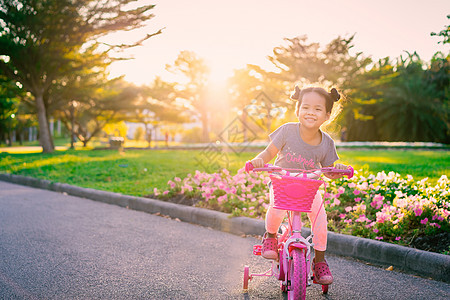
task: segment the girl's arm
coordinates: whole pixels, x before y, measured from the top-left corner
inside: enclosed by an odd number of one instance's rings
[[[250,161],[255,168],[263,168],[266,163],[271,161],[279,151],[276,147],[271,141],[266,148],[266,149],[261,152],[255,158]]]
[[[325,176],[330,179],[337,179],[343,177],[343,175],[342,174],[334,173],[324,173]],[[331,165],[327,167],[334,167],[338,169],[345,170],[348,168],[347,166],[343,164],[337,163],[336,166]]]

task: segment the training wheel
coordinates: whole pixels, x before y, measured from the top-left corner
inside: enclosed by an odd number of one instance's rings
[[[322,290],[323,294],[327,294],[328,292],[328,285],[322,285]]]
[[[250,266],[246,265],[245,264],[244,269],[243,285],[243,289],[246,290],[248,289],[248,283],[250,278],[249,271],[249,267]]]

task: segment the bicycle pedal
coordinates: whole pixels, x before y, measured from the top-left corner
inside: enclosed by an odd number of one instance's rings
[[[254,245],[253,248],[253,253],[254,255],[258,255],[258,256],[262,255],[262,245]]]

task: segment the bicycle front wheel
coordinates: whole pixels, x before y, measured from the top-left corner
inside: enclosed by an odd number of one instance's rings
[[[290,280],[290,288],[288,291],[288,300],[296,300],[300,299],[304,300],[306,297],[307,275],[306,274],[306,262],[304,253],[299,249],[293,249],[291,253],[292,255],[292,260],[290,260],[289,274]]]

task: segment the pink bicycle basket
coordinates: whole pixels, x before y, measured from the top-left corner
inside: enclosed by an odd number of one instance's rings
[[[278,209],[295,211],[306,212],[311,212],[311,207],[318,189],[323,182],[322,180],[309,179],[301,175],[297,176],[292,176],[286,175],[282,176],[270,174],[270,176],[272,183],[274,195],[274,208]]]

